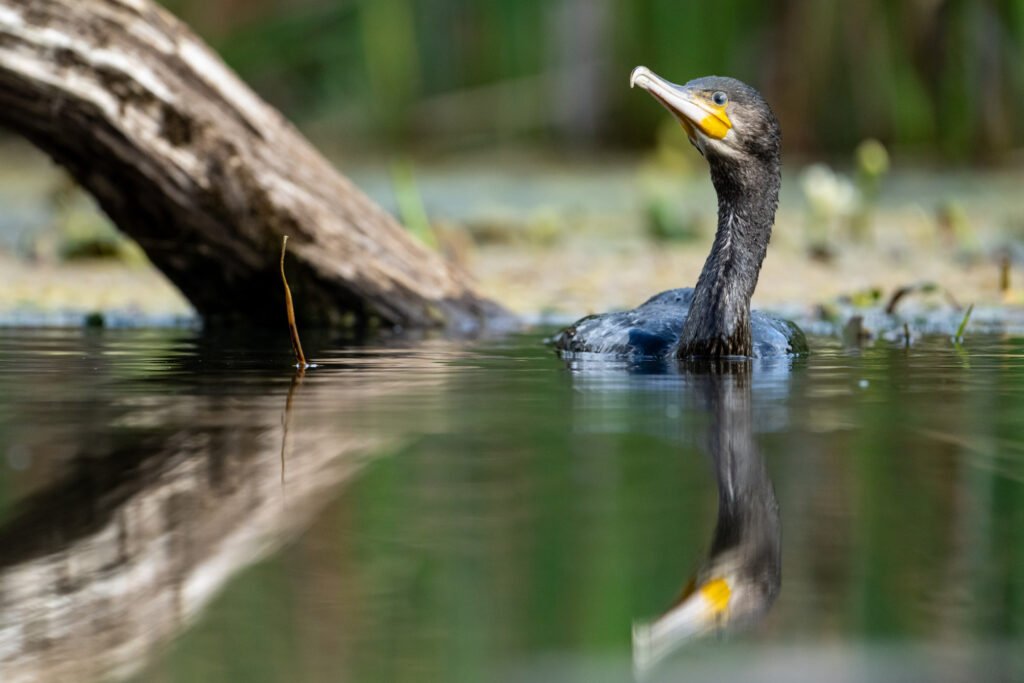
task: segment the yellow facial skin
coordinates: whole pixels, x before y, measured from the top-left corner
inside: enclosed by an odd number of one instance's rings
[[[701,94],[693,97],[694,103],[707,114],[699,121],[695,122],[705,136],[718,140],[724,139],[732,127],[732,123],[726,111],[728,103],[724,106],[715,104],[712,100]],[[687,130],[687,134],[691,134],[691,130]],[[686,127],[686,122],[684,122],[684,130]]]

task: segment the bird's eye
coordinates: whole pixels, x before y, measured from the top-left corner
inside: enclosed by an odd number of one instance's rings
[[[715,91],[712,96],[712,100],[716,105],[721,106],[725,106],[728,102],[728,98],[727,94],[721,91]]]

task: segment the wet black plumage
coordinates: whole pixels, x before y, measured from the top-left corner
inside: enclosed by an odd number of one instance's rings
[[[755,356],[801,353],[807,350],[805,337],[795,324],[750,310],[750,303],[769,242],[777,207],[781,176],[781,132],[774,113],[755,89],[733,78],[705,77],[677,87],[641,68],[659,88],[671,87],[695,101],[724,93],[728,99],[727,115],[732,126],[723,139],[707,136],[697,124],[684,119],[662,93],[644,86],[682,121],[694,145],[706,157],[718,199],[718,224],[714,241],[695,288],[670,290],[657,295],[634,310],[586,317],[555,336],[554,345],[563,352],[612,354],[641,358]]]

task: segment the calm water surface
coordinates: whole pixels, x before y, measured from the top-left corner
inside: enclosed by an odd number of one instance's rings
[[[811,358],[777,364],[692,366],[670,374],[624,364],[563,363],[538,343],[539,334],[497,341],[352,347],[312,338],[305,341],[321,367],[294,379],[286,339],[218,338],[185,331],[0,331],[0,678],[4,681],[630,681],[638,664],[631,633],[669,611],[692,576],[702,582],[731,572],[733,603],[706,628],[676,628],[652,644],[662,661],[642,673],[649,680],[1021,681],[1024,669],[1024,339],[972,336],[961,350],[944,338],[854,350],[817,338]]]

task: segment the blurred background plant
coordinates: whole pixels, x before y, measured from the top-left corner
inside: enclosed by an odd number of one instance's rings
[[[855,153],[856,169],[856,179],[859,202],[851,223],[852,238],[863,242],[870,240],[873,220],[880,193],[882,180],[889,169],[889,153],[881,142],[869,138],[857,146]]]
[[[875,139],[894,150],[958,160],[990,161],[1008,158],[1024,139],[1024,0],[943,0],[897,3],[881,0],[721,0],[715,3],[683,3],[672,0],[271,0],[164,0],[166,5],[196,28],[258,91],[304,125],[341,138],[346,145],[410,143],[453,148],[530,139],[570,147],[651,145],[661,112],[624,86],[630,69],[640,62],[679,80],[708,73],[727,73],[758,85],[774,105],[785,129],[787,152],[845,155],[864,139]]]
[[[966,301],[1019,303],[1024,234],[1020,188],[1024,170],[1024,0],[931,0],[914,2],[815,0],[721,0],[713,4],[650,0],[158,0],[192,26],[254,89],[296,123],[335,164],[424,243],[446,254],[477,277],[483,290],[521,313],[577,313],[634,305],[658,290],[695,282],[716,224],[716,205],[705,165],[675,121],[648,97],[628,88],[628,73],[639,63],[679,81],[710,73],[734,75],[758,87],[775,109],[784,131],[784,179],[777,225],[757,296],[759,305],[875,306],[911,282],[940,282]],[[62,176],[0,138],[5,164],[0,165],[0,271],[21,273],[4,286],[31,295],[45,276],[25,264],[71,268],[114,267],[143,257]]]
[[[853,183],[845,176],[834,171],[822,162],[809,166],[801,172],[800,183],[806,202],[807,210],[805,225],[808,253],[814,258],[825,261],[830,260],[834,255],[835,242],[841,237],[838,233],[841,225],[851,222],[862,199]]]
[[[127,264],[147,264],[145,254],[137,244],[123,235],[96,209],[94,201],[80,189],[70,176],[62,173],[50,187],[44,213],[39,223],[32,229],[27,230],[21,235],[20,250],[23,256],[35,261],[47,263],[66,263],[80,261],[97,261],[112,260]]]

